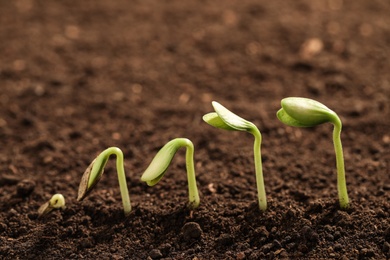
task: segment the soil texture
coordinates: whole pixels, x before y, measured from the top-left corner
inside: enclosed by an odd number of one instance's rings
[[[390,2],[386,0],[257,1],[253,0],[231,1],[122,1],[58,1],[17,0],[0,2],[0,254],[2,259],[327,259],[390,259],[390,170]],[[337,197],[336,170],[331,123],[311,128],[295,128],[284,125],[275,117],[282,99],[290,96],[308,97],[320,101],[336,112],[343,122],[342,138],[348,190],[351,202],[350,210],[340,210]],[[170,140],[178,137],[189,138],[195,145],[195,168],[201,203],[196,210],[187,210],[188,194],[184,149],[179,150],[161,182],[152,188],[141,182],[140,177],[159,149]],[[213,128],[202,121],[202,115],[212,111],[212,100],[218,101],[232,111],[255,124],[262,133],[263,170],[269,209],[261,213],[258,207],[253,154],[253,136],[247,133],[225,131]],[[124,217],[114,157],[108,163],[101,181],[82,202],[76,201],[78,187],[84,170],[101,151],[112,146],[120,147],[124,154],[126,177],[133,208],[129,216]],[[64,194],[67,209],[54,211],[38,219],[38,208],[56,193]]]

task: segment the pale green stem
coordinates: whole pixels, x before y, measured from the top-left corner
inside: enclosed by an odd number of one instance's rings
[[[200,202],[200,200],[196,183],[196,181],[194,163],[194,148],[193,143],[189,140],[185,138],[178,138],[178,139],[180,146],[185,146],[186,148],[186,165],[187,173],[188,185],[189,195],[190,207],[195,208],[199,206]]]
[[[258,197],[259,207],[261,211],[266,211],[267,207],[267,203],[266,194],[263,175],[262,166],[261,149],[261,145],[262,137],[260,131],[256,128],[258,127],[254,127],[250,132],[253,134],[255,139],[254,144],[254,160],[255,166],[256,180],[258,193]]]
[[[131,205],[130,198],[127,186],[127,184],[124,167],[124,159],[122,151],[119,148],[115,147],[111,147],[102,152],[106,158],[107,155],[107,159],[110,155],[115,154],[116,156],[116,165],[121,196],[125,215],[129,214],[131,210]]]
[[[333,121],[334,125],[333,136],[334,147],[336,156],[337,176],[337,183],[340,206],[343,210],[349,208],[349,200],[347,191],[346,182],[344,163],[343,151],[342,147],[341,138],[341,133],[342,125],[340,119],[336,116]]]

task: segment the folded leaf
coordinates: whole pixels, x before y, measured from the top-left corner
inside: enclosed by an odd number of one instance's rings
[[[327,122],[335,122],[335,118],[338,116],[330,109],[321,103],[312,99],[296,97],[290,97],[282,100],[281,105],[285,113],[281,112],[280,119],[278,115],[278,117],[281,121],[285,123],[283,120],[287,121],[289,125],[295,126],[299,126],[308,127],[315,126]],[[295,121],[290,120],[285,114],[286,114]]]
[[[174,139],[162,147],[143,174],[141,180],[146,182],[150,186],[157,184],[161,179],[166,171],[174,156],[177,151],[181,146],[178,142]]]
[[[229,126],[229,127],[239,131],[249,131],[254,127],[253,123],[250,122],[240,117],[229,110],[214,100],[212,103],[213,106],[215,111],[225,124]]]
[[[210,125],[214,127],[226,130],[234,131],[235,129],[226,124],[218,115],[217,113],[213,112],[211,113],[209,113],[203,116],[203,120]]]

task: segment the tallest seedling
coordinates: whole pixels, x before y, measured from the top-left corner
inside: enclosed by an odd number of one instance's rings
[[[340,134],[341,136],[342,123],[336,113],[321,103],[311,99],[295,97],[290,97],[282,100],[281,103],[282,108],[277,113],[278,119],[286,125],[298,127],[310,127],[329,122],[334,125],[333,140],[336,157],[337,173],[337,184],[340,207],[346,210],[349,206],[349,200],[347,191],[345,174],[343,153],[341,139]]]
[[[210,125],[217,128],[234,131],[243,131],[251,133],[255,137],[254,146],[254,160],[255,164],[256,178],[258,193],[258,199],[260,210],[265,211],[267,208],[267,204],[266,195],[262,170],[261,147],[261,143],[262,137],[260,132],[256,126],[252,123],[240,117],[233,113],[217,102],[213,101],[212,104],[214,108],[215,112],[209,113],[203,116],[203,120]]]

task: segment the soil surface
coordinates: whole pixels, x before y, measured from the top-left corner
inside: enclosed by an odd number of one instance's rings
[[[328,259],[390,259],[390,171],[390,2],[386,0],[252,1],[52,1],[17,0],[0,2],[0,254],[2,259]],[[342,138],[351,208],[345,211],[338,209],[335,158],[332,140],[332,124],[326,124],[312,128],[295,128],[284,125],[275,117],[282,97],[299,96],[316,99],[338,113],[343,123]],[[184,149],[179,150],[165,176],[155,187],[149,187],[139,179],[157,151],[167,142],[175,137],[187,137],[194,143],[197,182],[201,200],[200,207],[192,211],[187,209],[188,196]],[[269,209],[262,213],[258,208],[253,156],[253,136],[247,133],[225,131],[213,128],[202,121],[202,115],[211,111],[213,99],[258,126],[263,136],[262,148],[263,168]],[[82,202],[76,201],[78,187],[84,170],[99,153],[109,146],[117,146],[124,152],[126,176],[133,209],[128,217],[124,216],[116,172],[114,156],[108,163],[100,183]],[[65,195],[67,207],[39,218],[37,209],[56,193]]]

